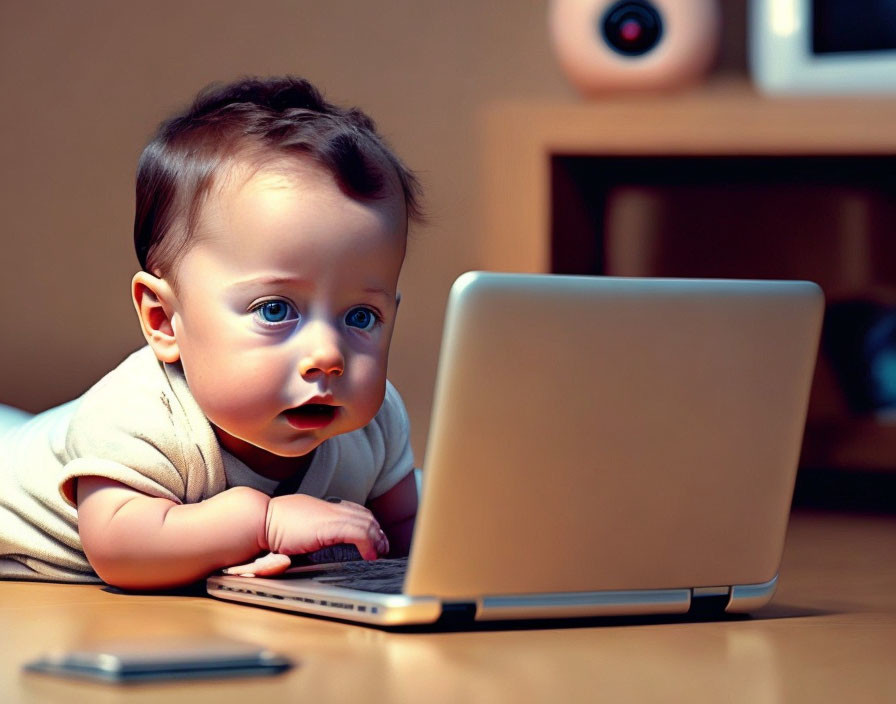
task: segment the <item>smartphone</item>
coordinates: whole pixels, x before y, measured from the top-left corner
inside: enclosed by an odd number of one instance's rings
[[[291,668],[293,664],[290,660],[267,649],[253,644],[227,639],[202,638],[198,639],[150,639],[99,643],[80,649],[48,654],[23,666],[25,671],[117,683],[181,679],[237,677],[278,674]]]

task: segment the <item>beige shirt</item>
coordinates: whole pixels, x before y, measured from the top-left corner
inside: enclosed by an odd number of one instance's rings
[[[180,365],[161,364],[147,346],[134,353],[78,399],[34,417],[27,424],[0,436],[0,578],[20,578],[56,581],[99,581],[85,557],[78,534],[74,491],[77,477],[90,475],[111,478],[150,496],[166,498],[177,503],[197,503],[233,486],[251,486],[271,495],[277,483],[259,475],[221,447],[209,423],[189,391]],[[385,493],[413,470],[408,418],[398,392],[388,383],[385,399],[376,417],[364,428],[329,439],[318,448],[297,492],[319,497],[335,496],[362,504]]]

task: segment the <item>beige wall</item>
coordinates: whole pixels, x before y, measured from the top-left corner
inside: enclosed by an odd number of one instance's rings
[[[476,265],[477,110],[491,100],[522,97],[574,97],[554,63],[545,32],[545,2],[527,0],[255,0],[157,0],[149,4],[114,0],[5,0],[0,6],[0,126],[2,241],[0,271],[0,401],[37,411],[78,395],[142,341],[127,291],[136,263],[132,248],[133,174],[138,154],[157,123],[209,82],[250,74],[296,73],[312,79],[333,101],[356,103],[367,110],[409,165],[418,171],[425,186],[429,223],[414,235],[402,280],[403,300],[391,358],[390,375],[406,399],[412,419],[418,463],[422,461],[445,297],[455,275]],[[730,27],[720,66],[739,70],[743,62],[743,0],[725,2]]]

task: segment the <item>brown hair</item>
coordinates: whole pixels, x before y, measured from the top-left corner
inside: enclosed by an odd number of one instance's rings
[[[305,79],[288,76],[264,79],[248,78],[226,85],[213,84],[202,90],[188,109],[162,123],[140,157],[137,170],[134,244],[140,265],[145,271],[168,273],[188,247],[196,227],[202,202],[222,169],[243,153],[262,155],[301,155],[311,158],[330,171],[343,191],[355,199],[374,199],[388,196],[388,173],[393,171],[400,185],[409,218],[420,219],[419,184],[413,173],[401,162],[380,137],[372,120],[358,108],[341,108],[325,101],[320,92]]]

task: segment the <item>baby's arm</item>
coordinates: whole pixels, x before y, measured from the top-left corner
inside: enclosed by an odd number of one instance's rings
[[[286,554],[305,553],[336,543],[353,543],[368,560],[389,548],[370,511],[349,502],[332,504],[302,494],[271,499],[264,494],[248,487],[235,487],[197,504],[178,504],[167,499],[148,496],[114,480],[89,476],[79,478],[77,491],[79,532],[86,555],[99,576],[108,583],[131,589],[158,589],[189,583],[223,567],[247,562],[263,551]]]
[[[116,481],[99,477],[79,477],[77,489],[79,531],[87,558],[99,576],[108,583],[122,587],[140,589],[169,587],[197,580],[218,568],[256,555],[265,546],[265,518],[269,499],[263,493],[244,487],[227,490],[201,503],[180,505],[168,499],[148,496]]]

